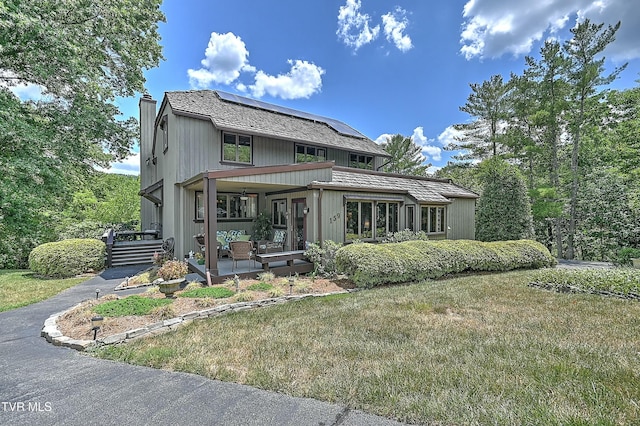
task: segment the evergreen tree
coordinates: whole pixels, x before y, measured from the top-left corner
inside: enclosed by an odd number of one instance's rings
[[[391,137],[387,137],[387,142],[382,145],[384,150],[391,155],[391,159],[384,165],[383,170],[389,173],[394,173],[418,176],[427,176],[427,171],[431,164],[424,164],[425,158],[421,152],[421,147],[416,144],[410,137],[405,137],[399,133]]]
[[[476,216],[476,238],[481,241],[501,241],[533,238],[533,220],[531,207],[527,192],[526,184],[517,167],[513,166],[498,158],[492,158],[483,162],[480,166],[483,172],[483,178],[485,185],[481,196],[478,201]]]

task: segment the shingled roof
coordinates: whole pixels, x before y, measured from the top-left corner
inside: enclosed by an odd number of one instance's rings
[[[449,179],[440,179],[408,176],[361,170],[351,170],[347,168],[333,167],[332,180],[328,182],[314,181],[311,186],[333,189],[369,191],[368,192],[384,191],[407,194],[420,203],[451,203],[450,198],[478,198],[478,194],[454,184]]]
[[[388,157],[390,155],[382,147],[345,124],[336,120],[328,119],[347,127],[360,137],[342,134],[330,126],[326,122],[313,120],[244,104],[240,102],[234,102],[222,99],[216,91],[210,90],[200,90],[196,91],[186,91],[166,92],[166,99],[175,114],[194,115],[204,117],[209,117],[215,126],[220,129],[240,132],[327,147],[337,148],[350,151]],[[287,109],[273,105],[274,109]]]

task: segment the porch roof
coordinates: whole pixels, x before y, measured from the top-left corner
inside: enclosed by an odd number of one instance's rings
[[[420,203],[451,203],[450,198],[478,198],[478,195],[472,192],[454,184],[449,179],[440,179],[400,175],[338,167],[334,167],[331,181],[327,182],[317,181],[311,183],[310,187],[320,187],[330,189],[357,190],[372,192],[390,192],[402,194],[407,194]]]

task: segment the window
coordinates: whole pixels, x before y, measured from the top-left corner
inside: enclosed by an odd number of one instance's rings
[[[287,210],[287,199],[282,199],[273,201],[272,218],[272,223],[274,227],[287,227],[287,220],[286,216]]]
[[[197,221],[203,221],[204,219],[204,205],[203,192],[199,191],[195,191],[195,215],[194,220]]]
[[[399,203],[393,202],[353,201],[348,201],[346,204],[345,240],[349,241],[357,239],[382,239],[390,232],[398,232]],[[371,225],[375,219],[375,228]],[[375,211],[375,217],[372,215]]]
[[[296,152],[295,161],[296,163],[317,162],[321,162],[326,161],[326,149],[322,148],[317,148],[312,146],[302,145],[296,145]]]
[[[412,231],[415,231],[415,206],[413,205],[408,205],[410,206],[406,206],[406,224],[405,228],[406,228]]]
[[[250,136],[227,133],[223,133],[223,161],[252,164],[252,140]]]
[[[373,156],[359,154],[355,154],[351,153],[350,155],[349,166],[353,168],[365,169],[369,170],[373,170]]]
[[[229,194],[219,193],[217,196],[217,219],[224,219],[255,218],[257,215],[257,194],[245,194],[249,198],[246,200],[240,200],[241,194]]]
[[[384,238],[389,232],[398,232],[398,215],[399,205],[398,203],[378,202],[376,206],[377,211],[376,226],[376,233],[375,238]]]
[[[446,207],[440,207],[422,206],[421,209],[422,216],[421,225],[421,230],[430,233],[445,233],[445,217]]]
[[[168,149],[168,119],[167,115],[164,115],[161,119],[159,126],[161,131],[161,135],[163,147],[163,153],[166,153]]]

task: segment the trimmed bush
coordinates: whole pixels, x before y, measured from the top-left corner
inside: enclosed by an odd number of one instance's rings
[[[443,241],[412,241],[384,244],[361,244],[344,246],[336,254],[336,262],[339,272],[348,274],[358,287],[369,287],[386,284],[401,283],[436,278],[449,274],[470,271],[503,271],[546,267],[556,265],[556,260],[542,244],[529,240],[498,242],[484,242],[465,240],[445,240]]]
[[[102,241],[93,239],[70,239],[57,242],[47,243],[41,245],[33,249],[29,256],[29,267],[34,273],[45,277],[66,278],[75,276],[82,273],[98,271],[104,268],[105,253],[106,249],[105,245]]]
[[[603,269],[592,268],[588,269],[550,269],[535,272],[532,276],[530,285],[560,292],[588,293],[613,296],[640,300],[640,270],[629,268]]]

